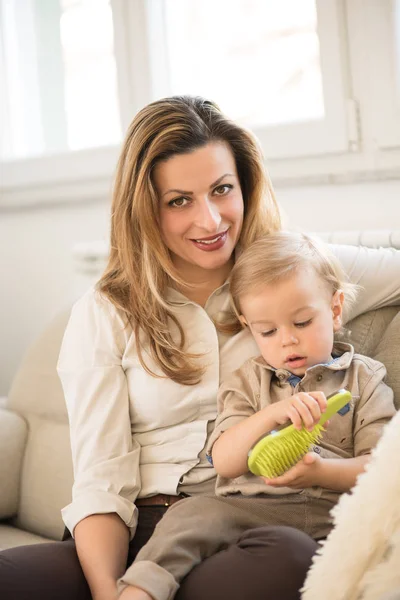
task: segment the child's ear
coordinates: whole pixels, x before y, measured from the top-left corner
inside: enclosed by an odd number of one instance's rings
[[[242,326],[246,327],[247,326],[247,322],[244,316],[243,315],[239,315],[239,319],[242,325]]]
[[[332,298],[331,306],[333,318],[333,326],[335,332],[339,331],[342,326],[343,311],[344,299],[344,292],[341,290],[337,290]]]

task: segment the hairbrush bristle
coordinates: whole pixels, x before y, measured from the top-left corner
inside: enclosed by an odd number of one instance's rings
[[[300,430],[293,429],[288,437],[280,437],[268,436],[268,440],[264,447],[258,454],[254,462],[254,466],[258,469],[260,475],[270,478],[278,477],[297,463],[307,452],[310,446],[320,440],[324,429],[322,425],[316,424],[311,433],[304,428]]]

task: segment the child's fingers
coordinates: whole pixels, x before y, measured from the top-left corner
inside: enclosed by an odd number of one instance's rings
[[[325,411],[327,407],[327,400],[325,394],[321,391],[312,391],[314,392],[309,392],[309,396],[313,397],[317,402],[320,408],[321,412],[325,412]]]
[[[288,410],[288,416],[296,429],[301,430],[303,426],[302,418],[299,412],[296,407],[297,406],[291,405]]]
[[[293,404],[298,412],[305,427],[308,429],[312,428],[315,424],[319,420],[321,412],[318,404],[314,398],[305,393],[301,393],[294,399]]]
[[[310,465],[316,462],[319,457],[317,456],[319,455],[314,452],[309,452],[304,456],[302,460],[304,465]]]
[[[320,420],[322,411],[321,406],[317,399],[310,393],[302,393],[301,398],[302,402],[307,406],[312,416],[313,421],[311,425],[313,426]]]

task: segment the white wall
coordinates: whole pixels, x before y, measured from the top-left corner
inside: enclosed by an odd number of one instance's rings
[[[400,229],[400,180],[373,182],[346,185],[342,184],[310,187],[276,189],[276,196],[283,209],[288,225],[311,231],[353,230],[378,229]]]
[[[68,306],[87,284],[75,271],[70,249],[77,243],[107,238],[109,208],[106,201],[97,202],[0,212],[0,270],[1,274],[0,349],[0,394],[6,394],[23,353],[31,342],[58,311]],[[314,231],[373,229],[400,229],[400,180],[344,185],[292,188],[276,188],[276,194],[285,212],[287,225]]]
[[[69,306],[77,294],[81,293],[80,277],[75,274],[71,254],[71,248],[76,242],[105,238],[108,230],[108,207],[104,201],[90,204],[26,210],[15,212],[0,212],[0,271],[1,275],[0,322],[0,395],[6,394],[18,364],[26,348],[58,311]]]

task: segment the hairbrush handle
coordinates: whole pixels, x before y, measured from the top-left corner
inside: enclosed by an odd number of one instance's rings
[[[331,417],[345,406],[350,402],[352,397],[350,392],[344,389],[341,389],[327,397],[327,407],[324,413],[322,413],[319,423],[320,425],[324,425]]]

